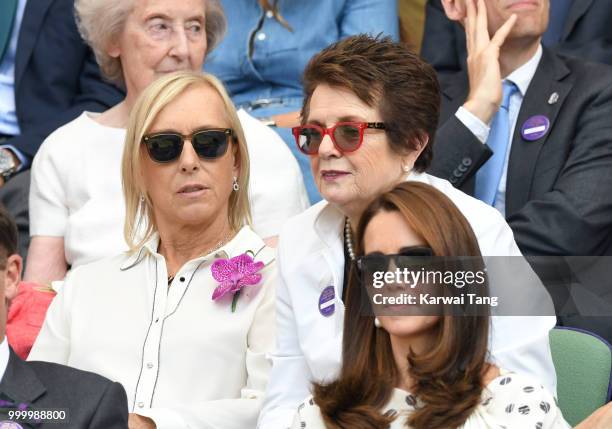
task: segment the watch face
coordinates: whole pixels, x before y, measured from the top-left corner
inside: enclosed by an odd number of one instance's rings
[[[2,173],[10,170],[14,168],[15,166],[15,162],[13,158],[8,149],[4,149],[0,150],[0,173]]]

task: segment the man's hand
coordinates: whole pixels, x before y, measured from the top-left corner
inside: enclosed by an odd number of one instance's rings
[[[499,108],[502,100],[502,79],[499,59],[501,47],[516,22],[517,17],[513,14],[499,29],[491,39],[489,35],[487,12],[484,0],[473,0],[466,0],[467,15],[463,21],[466,33],[467,48],[468,56],[467,61],[470,91],[466,103],[462,106],[488,125]]]
[[[134,413],[130,413],[128,420],[128,429],[156,429],[156,425],[152,419]]]

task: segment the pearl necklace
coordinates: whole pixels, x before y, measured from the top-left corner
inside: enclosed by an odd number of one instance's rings
[[[352,233],[350,223],[350,219],[349,221],[348,216],[345,221],[345,227],[344,236],[345,242],[350,259],[353,261],[356,259],[353,247]]]

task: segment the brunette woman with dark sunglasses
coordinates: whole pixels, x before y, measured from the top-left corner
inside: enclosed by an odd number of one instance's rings
[[[372,315],[365,315],[363,309],[370,296],[362,293],[363,285],[353,271],[346,300],[342,367],[338,379],[329,383],[314,383],[314,396],[299,407],[292,428],[329,429],[379,429],[388,428],[437,429],[458,428],[463,429],[518,428],[569,429],[552,395],[535,377],[510,372],[491,363],[488,348],[490,318],[488,308],[468,301],[460,306],[464,316],[447,315],[458,308],[446,306],[433,314],[414,315],[390,314],[377,305]],[[392,259],[397,260],[397,256],[424,255],[423,249],[429,249],[433,257],[461,257],[461,268],[472,270],[484,267],[478,243],[470,224],[453,203],[441,192],[426,184],[406,182],[377,198],[364,212],[357,230],[356,241],[358,255],[393,255]],[[444,288],[452,296],[457,297],[464,293],[461,287]],[[486,295],[486,282],[478,288]]]

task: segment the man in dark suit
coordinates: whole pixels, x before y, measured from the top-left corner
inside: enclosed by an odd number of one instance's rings
[[[578,57],[588,60],[612,65],[612,3],[608,0],[552,0],[549,25],[543,36],[543,46],[556,49],[560,53]],[[448,20],[443,9],[442,0],[429,0],[426,7],[426,16],[421,55],[428,62],[441,74],[448,74],[467,69],[466,61],[467,57],[465,34],[463,28],[459,23]]]
[[[612,106],[612,67],[563,56],[541,46],[541,37],[547,26],[548,0],[533,0],[528,3],[509,0],[443,0],[446,13],[450,19],[464,22],[469,53],[468,72],[459,72],[452,80],[444,78],[441,117],[430,173],[449,180],[457,187],[496,207],[506,218],[514,233],[518,245],[525,255],[568,256],[612,255]],[[559,258],[532,265],[548,286],[556,284],[551,292],[563,324],[594,330],[607,338],[612,338],[612,320],[584,318],[589,309],[570,297],[571,282],[584,280],[580,273],[576,274]],[[597,295],[601,285],[581,284],[582,290]]]
[[[57,427],[85,429],[123,429],[127,428],[128,417],[127,396],[122,386],[95,374],[52,363],[42,362],[24,362],[10,349],[5,334],[7,311],[6,299],[0,299],[0,399],[5,402],[0,408],[0,424],[10,420],[7,409],[16,408],[22,403],[30,410],[66,411],[65,419],[58,418],[46,421],[35,427],[43,429]],[[21,276],[22,258],[16,253],[17,241],[17,231],[14,223],[5,210],[0,208],[0,296],[11,297],[15,292]],[[14,404],[7,406],[6,402]]]
[[[548,0],[533,0],[536,6],[511,8],[512,0],[483,1],[484,10],[472,11],[471,22],[462,11],[459,3],[467,0],[444,0],[449,18],[469,21],[471,57],[469,73],[464,72],[443,84],[442,112],[431,172],[452,182],[455,186],[492,204],[504,214],[513,230],[519,247],[526,255],[612,255],[612,115],[612,68],[559,55],[541,46],[541,36],[546,28]],[[502,105],[506,86],[513,87],[506,106]],[[506,135],[495,139],[504,126]]]
[[[103,111],[120,101],[123,97],[122,92],[110,84],[102,81],[93,53],[81,39],[76,26],[73,9],[74,0],[1,0],[0,5],[0,200],[16,219],[20,230],[20,253],[24,256],[29,239],[27,202],[29,186],[29,166],[43,140],[55,129],[76,117],[84,111]]]

